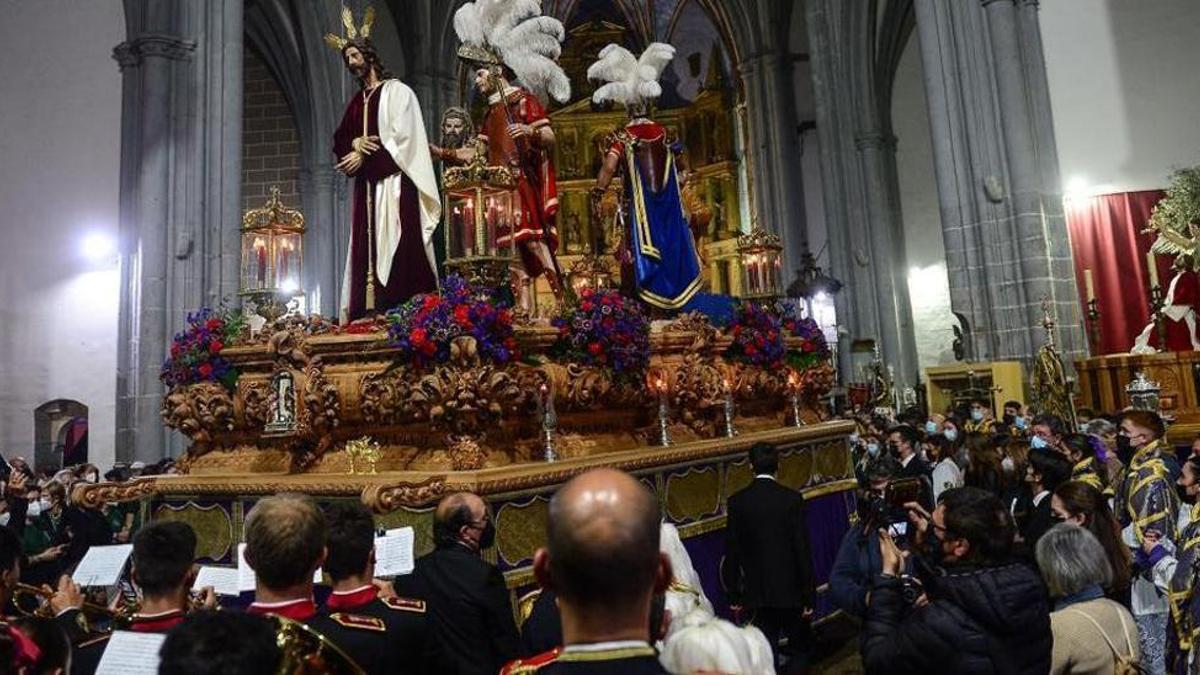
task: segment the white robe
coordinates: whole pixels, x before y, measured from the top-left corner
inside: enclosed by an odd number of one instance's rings
[[[419,102],[411,88],[398,80],[392,79],[381,84],[378,112],[379,120],[378,128],[382,148],[388,152],[394,162],[415,185],[419,193],[420,231],[428,265],[437,277],[433,245],[433,236],[441,215],[442,206]],[[375,271],[381,285],[387,286],[395,253],[403,234],[400,218],[402,175],[396,174],[378,183],[374,203]],[[348,244],[338,313],[343,323],[348,320],[350,297],[352,244]]]

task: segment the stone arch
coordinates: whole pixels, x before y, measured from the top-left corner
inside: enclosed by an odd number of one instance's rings
[[[49,467],[56,468],[63,466],[64,452],[72,454],[70,458],[72,464],[87,462],[87,448],[88,407],[83,403],[68,399],[56,399],[39,405],[34,411],[34,456],[27,459],[37,468]]]

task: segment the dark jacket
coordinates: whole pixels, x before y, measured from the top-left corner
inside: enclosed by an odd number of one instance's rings
[[[814,583],[803,497],[800,493],[767,478],[756,478],[750,485],[729,499],[726,535],[726,557],[721,570],[722,578],[732,603],[741,604],[747,608],[797,608],[814,607]]]
[[[1036,506],[1032,506],[1025,525],[1021,531],[1024,542],[1021,550],[1031,559],[1037,542],[1055,523],[1051,509],[1051,495],[1046,494]]]
[[[831,570],[828,588],[829,597],[835,606],[850,614],[860,618],[866,614],[866,596],[870,588],[872,580],[882,569],[882,562],[878,533],[864,533],[862,527],[853,527],[844,535]]]
[[[1022,563],[996,567],[956,569],[927,583],[930,604],[910,612],[903,598],[899,579],[876,576],[863,630],[862,658],[866,673],[907,673],[1004,674],[1043,674],[1049,672],[1053,640],[1045,591],[1036,571]]]
[[[449,672],[455,675],[495,675],[506,662],[518,657],[521,647],[508,591],[503,576],[497,567],[486,562],[478,555],[457,544],[440,547],[417,561],[411,577],[400,591],[428,602],[427,615],[431,628]]]

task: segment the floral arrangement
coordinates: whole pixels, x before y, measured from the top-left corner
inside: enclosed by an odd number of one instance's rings
[[[558,329],[559,337],[550,350],[551,356],[557,359],[610,369],[618,377],[640,377],[649,364],[650,351],[649,342],[650,325],[648,319],[638,304],[614,290],[600,290],[584,289],[576,304],[566,308],[561,315],[552,319],[552,325]]]
[[[246,327],[245,319],[240,312],[223,309],[202,308],[187,316],[187,328],[174,336],[170,349],[170,357],[164,362],[159,379],[169,388],[204,382],[217,382],[231,390],[235,387],[239,373],[221,353],[226,346],[233,344]]]
[[[441,293],[417,295],[388,314],[388,342],[401,351],[400,360],[415,363],[419,368],[429,363],[444,363],[450,359],[450,344],[455,338],[468,336],[475,338],[481,359],[498,364],[505,364],[520,358],[518,345],[514,335],[512,314],[507,303],[478,299],[490,295],[481,293],[460,276],[450,275],[443,279]]]
[[[785,356],[785,347],[782,331],[783,327],[780,314],[760,304],[745,301],[736,309],[730,322],[723,331],[734,339],[724,355],[727,360],[768,368],[775,368],[781,365]]]
[[[798,370],[807,370],[815,367],[828,360],[830,354],[828,345],[823,332],[817,322],[809,317],[797,317],[793,311],[785,311],[782,317],[783,327],[790,333],[802,341],[799,347],[788,350],[787,358],[789,365]]]

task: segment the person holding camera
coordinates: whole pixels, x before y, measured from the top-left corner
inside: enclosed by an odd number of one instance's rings
[[[850,528],[843,537],[831,570],[828,588],[829,596],[834,605],[849,614],[861,618],[865,615],[868,595],[872,579],[882,571],[882,561],[877,531],[897,522],[907,525],[905,510],[892,507],[887,502],[888,489],[899,470],[899,463],[891,456],[883,456],[869,464],[865,472],[866,488],[858,501],[859,526]]]
[[[902,553],[884,529],[878,535],[883,569],[873,580],[863,628],[862,658],[866,673],[952,673],[1049,672],[1052,654],[1052,635],[1045,589],[1037,572],[1027,565],[1012,562],[1014,528],[1010,513],[994,495],[976,488],[965,487],[947,490],[931,516],[914,504],[910,506],[915,550],[928,551],[931,559],[924,562],[943,568],[925,580],[925,594],[912,603],[906,601],[901,575],[908,554]]]

